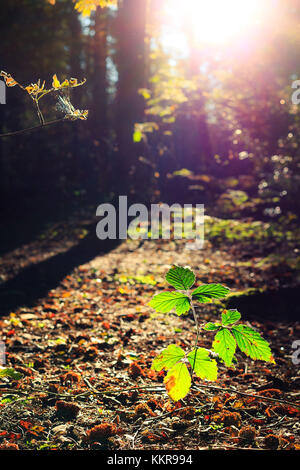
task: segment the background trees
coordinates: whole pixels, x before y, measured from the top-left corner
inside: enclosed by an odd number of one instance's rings
[[[25,83],[41,78],[50,81],[54,72],[61,78],[73,76],[88,79],[86,88],[74,91],[72,99],[78,108],[90,110],[88,122],[69,123],[16,137],[0,139],[1,185],[1,202],[8,214],[12,207],[22,210],[53,210],[125,194],[134,199],[149,201],[200,201],[211,205],[214,210],[222,205],[215,204],[220,198],[236,211],[237,200],[242,201],[242,211],[260,217],[287,210],[296,212],[298,208],[299,124],[299,110],[291,101],[291,83],[298,77],[299,23],[299,8],[296,1],[279,1],[274,9],[265,1],[268,16],[264,17],[264,24],[246,37],[228,42],[199,40],[199,28],[191,27],[191,18],[200,18],[199,10],[192,1],[190,9],[176,0],[163,3],[157,0],[81,0],[74,3],[70,0],[13,1],[1,5],[1,24],[2,38],[1,68]],[[1,106],[0,125],[1,133],[28,127],[37,123],[37,117],[29,105],[29,98],[12,89],[7,94],[7,105]],[[48,100],[43,111],[49,118],[57,116],[54,102]],[[175,24],[171,23],[172,5]]]

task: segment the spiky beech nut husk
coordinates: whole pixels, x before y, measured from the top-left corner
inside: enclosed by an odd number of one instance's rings
[[[55,404],[58,416],[59,416],[65,419],[71,420],[76,418],[80,410],[80,407],[76,404],[71,402],[67,402],[62,400],[58,400]]]
[[[103,423],[98,425],[97,425],[90,429],[87,433],[88,439],[93,442],[100,442],[109,438],[117,434],[117,426],[113,423]]]
[[[244,426],[246,427],[241,428],[238,435],[240,439],[241,440],[247,442],[251,442],[255,440],[256,436],[256,431],[254,427],[248,426]]]

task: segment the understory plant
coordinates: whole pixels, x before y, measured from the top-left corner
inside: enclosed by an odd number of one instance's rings
[[[269,345],[256,330],[239,322],[241,315],[236,309],[222,310],[220,321],[200,324],[196,309],[196,303],[207,303],[227,296],[230,289],[220,284],[203,284],[191,290],[196,280],[194,272],[188,267],[173,266],[166,274],[165,280],[177,290],[169,291],[164,291],[154,296],[148,304],[158,312],[167,313],[174,310],[178,316],[185,315],[192,311],[196,329],[196,340],[194,348],[186,352],[176,344],[171,344],[165,349],[153,360],[152,369],[156,371],[167,371],[164,381],[168,395],[175,401],[182,399],[187,395],[191,387],[193,374],[204,380],[217,381],[218,365],[217,360],[229,367],[237,361],[235,355],[237,348],[252,359],[275,363]],[[201,329],[215,334],[211,350],[198,346]]]

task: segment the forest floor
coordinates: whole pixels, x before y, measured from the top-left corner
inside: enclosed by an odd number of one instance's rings
[[[6,367],[13,369],[12,376],[0,377],[0,449],[10,448],[36,450],[113,449],[117,450],[140,449],[194,450],[211,449],[300,449],[299,424],[300,381],[299,368],[292,360],[292,343],[300,338],[300,327],[296,317],[272,307],[265,315],[266,300],[263,291],[272,299],[272,292],[288,289],[296,289],[300,281],[296,271],[295,248],[290,246],[287,254],[282,246],[265,234],[266,226],[239,228],[237,239],[232,239],[234,221],[228,238],[222,221],[210,226],[204,249],[196,251],[186,249],[186,241],[180,240],[126,241],[107,252],[96,255],[71,269],[42,297],[28,303],[16,302],[13,310],[0,311],[1,342],[6,345]],[[192,315],[157,314],[147,305],[154,294],[167,287],[163,276],[173,264],[192,267],[197,276],[197,284],[215,282],[224,284],[235,293],[257,292],[254,311],[241,312],[243,321],[258,329],[270,344],[276,364],[256,362],[237,354],[238,364],[230,369],[220,364],[218,381],[206,383],[195,377],[191,391],[185,399],[175,403],[168,397],[163,382],[164,373],[151,370],[152,359],[171,342],[188,351],[195,343],[196,333]],[[7,284],[31,266],[41,266],[38,272],[43,280],[44,261],[68,251],[86,236],[85,229],[76,225],[69,227],[53,227],[33,241],[4,254],[1,261],[0,272],[2,283]],[[225,306],[219,303],[200,306],[197,312],[202,321],[215,321]],[[199,346],[211,348],[213,331],[201,335]],[[17,288],[10,294],[18,298],[19,293]]]

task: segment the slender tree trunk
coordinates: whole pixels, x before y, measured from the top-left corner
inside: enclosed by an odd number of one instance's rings
[[[139,145],[134,145],[133,140],[134,124],[143,121],[144,113],[144,99],[138,92],[139,89],[145,87],[145,40],[146,20],[147,0],[119,0],[118,23],[118,53],[117,57],[118,69],[117,114],[116,128],[119,160],[119,172],[120,190],[125,191],[128,195],[131,186],[137,176],[135,173],[138,161]]]
[[[82,40],[82,30],[78,14],[75,10],[74,10],[69,13],[70,40],[70,68],[71,76],[81,79],[82,69],[80,60],[81,56]]]
[[[94,82],[93,99],[94,105],[92,119],[93,117],[93,135],[95,139],[101,139],[101,146],[105,142],[107,131],[107,69],[106,67],[107,51],[108,18],[106,9],[97,8],[95,15],[95,21],[94,52],[93,50],[94,58],[94,74],[95,78]]]
[[[198,99],[194,102],[197,110],[197,115],[193,123],[188,123],[187,127],[193,135],[190,135],[191,141],[188,147],[190,148],[189,155],[186,156],[186,160],[189,161],[191,168],[205,172],[207,169],[207,164],[210,160],[212,153],[212,148],[208,128],[206,111],[205,110],[205,101],[199,90],[199,94]],[[189,28],[188,23],[185,28],[188,41],[189,55],[188,74],[187,72],[188,79],[197,79],[200,75],[200,68],[202,63],[201,50],[195,44],[194,33]]]
[[[69,64],[70,70],[70,76],[75,78],[82,79],[82,74],[80,58],[81,54],[81,35],[82,31],[80,21],[77,13],[73,8],[69,13],[70,43],[70,60]],[[75,163],[73,170],[75,178],[79,187],[83,184],[83,174],[82,170],[83,164],[82,165],[83,159],[81,149],[81,145],[79,137],[79,123],[75,122],[71,130],[73,160]],[[77,100],[80,101],[80,97],[82,90],[78,89],[74,94],[74,103],[77,109]],[[61,128],[59,132],[64,132]]]
[[[90,116],[92,143],[92,153],[95,154],[95,183],[98,191],[109,193],[110,189],[107,185],[110,179],[109,173],[110,169],[109,153],[108,138],[109,138],[108,111],[107,103],[108,97],[107,70],[107,66],[108,48],[107,44],[109,15],[107,9],[97,8],[95,13],[94,26],[94,36],[92,44],[92,49],[93,69],[92,74],[93,78],[92,82],[93,88],[92,102],[90,108]]]

